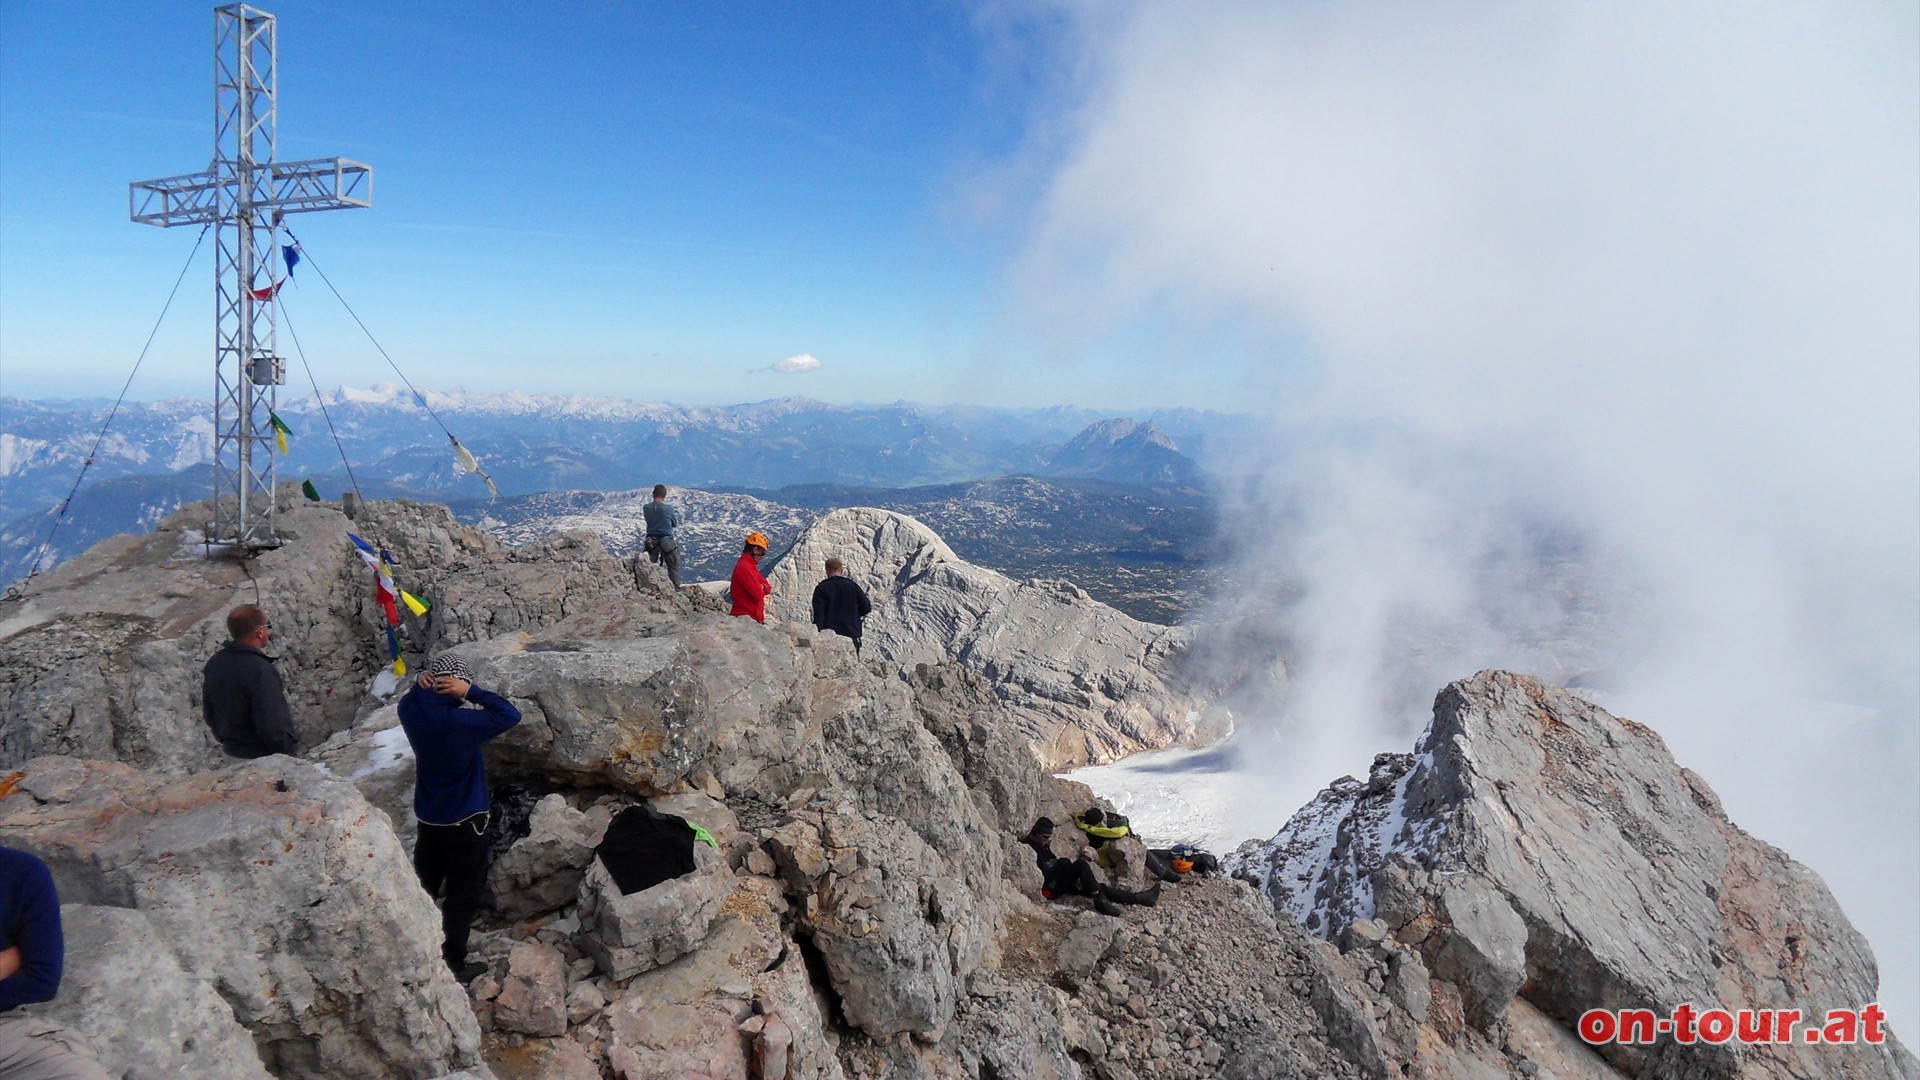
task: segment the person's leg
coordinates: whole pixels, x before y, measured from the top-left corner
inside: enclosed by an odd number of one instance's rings
[[[1149,889],[1140,891],[1124,890],[1104,883],[1098,886],[1100,895],[1109,900],[1119,903],[1153,906],[1157,904],[1160,894],[1161,884],[1157,882]]]
[[[450,835],[457,827],[423,824],[418,824],[414,857],[414,865],[424,890],[433,898],[438,899],[447,877]]]
[[[1150,873],[1163,882],[1176,882],[1180,880],[1180,875],[1173,871],[1168,861],[1164,860],[1157,856],[1151,851],[1147,851],[1145,859],[1145,864]]]
[[[1074,859],[1065,883],[1070,890],[1078,895],[1097,896],[1101,894],[1101,884],[1097,872],[1085,858]]]
[[[681,586],[680,575],[680,549],[676,539],[666,539],[661,542],[661,560],[665,566],[672,586],[677,589]]]
[[[445,934],[444,955],[449,965],[457,971],[466,964],[468,945],[473,919],[477,915],[485,888],[486,860],[485,816],[481,815],[451,829],[447,859],[446,898],[443,908],[443,927]]]
[[[0,1014],[0,1075],[10,1080],[110,1080],[110,1074],[98,1063],[86,1041],[76,1032],[39,1019]]]

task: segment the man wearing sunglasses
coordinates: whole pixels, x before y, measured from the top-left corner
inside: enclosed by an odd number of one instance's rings
[[[232,610],[226,621],[230,639],[204,666],[202,703],[204,720],[229,758],[252,759],[278,753],[292,755],[299,751],[290,709],[273,657],[264,651],[272,634],[267,613],[256,605],[243,605]]]

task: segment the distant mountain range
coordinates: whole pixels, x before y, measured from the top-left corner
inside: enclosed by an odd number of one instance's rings
[[[562,492],[519,508],[489,510],[501,522],[532,519],[598,493],[631,491],[662,481],[677,487],[764,494],[781,503],[789,490],[859,492],[867,504],[921,513],[966,555],[1017,576],[1023,569],[968,551],[963,512],[941,518],[933,488],[1025,476],[1119,485],[1105,496],[1090,495],[1097,488],[1054,485],[1048,498],[1105,506],[1123,488],[1141,488],[1148,498],[1197,505],[1201,467],[1211,448],[1247,433],[1246,417],[1193,410],[1160,410],[1129,418],[1081,408],[1011,409],[911,404],[852,407],[794,398],[723,407],[696,407],[574,396],[424,392],[419,400],[403,388],[383,386],[284,399],[278,412],[294,432],[279,474],[282,482],[311,479],[328,499],[356,484],[365,495],[453,502],[485,494],[478,478],[460,473],[435,414],[478,456],[507,502],[520,497]],[[213,425],[208,402],[187,399],[124,405],[95,453],[94,446],[109,403],[0,400],[0,579],[24,575],[89,452],[94,460],[42,567],[110,535],[149,527],[172,510],[210,495]],[[1021,563],[1059,565],[1064,543],[1028,536]],[[896,498],[876,493],[927,488]],[[1045,511],[1023,501],[1023,513]]]
[[[1097,480],[1012,477],[970,483],[889,489],[807,484],[771,490],[674,490],[670,497],[682,515],[683,580],[726,578],[749,530],[765,532],[778,555],[822,514],[841,507],[870,506],[909,514],[933,528],[962,558],[1016,578],[1068,579],[1102,601],[1145,621],[1177,624],[1212,592],[1218,572],[1212,500],[1196,491]],[[645,530],[640,508],[652,498],[648,488],[624,492],[558,492],[498,500],[461,500],[451,504],[458,518],[481,525],[510,543],[526,543],[560,531],[591,531],[612,551],[638,551]]]

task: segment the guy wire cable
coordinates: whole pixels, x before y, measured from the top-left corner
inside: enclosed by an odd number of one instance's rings
[[[291,228],[286,228],[287,235],[303,258],[314,270],[409,390],[417,402],[448,437],[461,461],[464,471],[473,471],[482,478],[492,495],[497,498],[497,491],[494,482],[452,432],[385,349],[320,267]]]
[[[317,380],[306,357],[282,295],[278,298],[280,315],[286,324],[303,368],[306,372],[317,404],[329,429],[355,494],[364,501],[365,497],[360,488],[341,440],[334,425],[317,384]]]
[[[60,505],[44,542],[36,553],[25,578],[7,588],[0,601],[18,601],[24,599],[27,587],[38,573],[52,543],[88,470],[92,465],[108,431],[154,341],[168,311],[210,228],[209,223],[204,225],[189,256],[176,279],[159,316],[156,320],[114,404],[110,410],[66,497]]]

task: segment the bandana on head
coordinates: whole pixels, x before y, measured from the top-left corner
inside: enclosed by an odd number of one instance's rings
[[[426,669],[426,674],[433,677],[450,676],[472,683],[472,668],[464,657],[444,652],[430,659]]]

